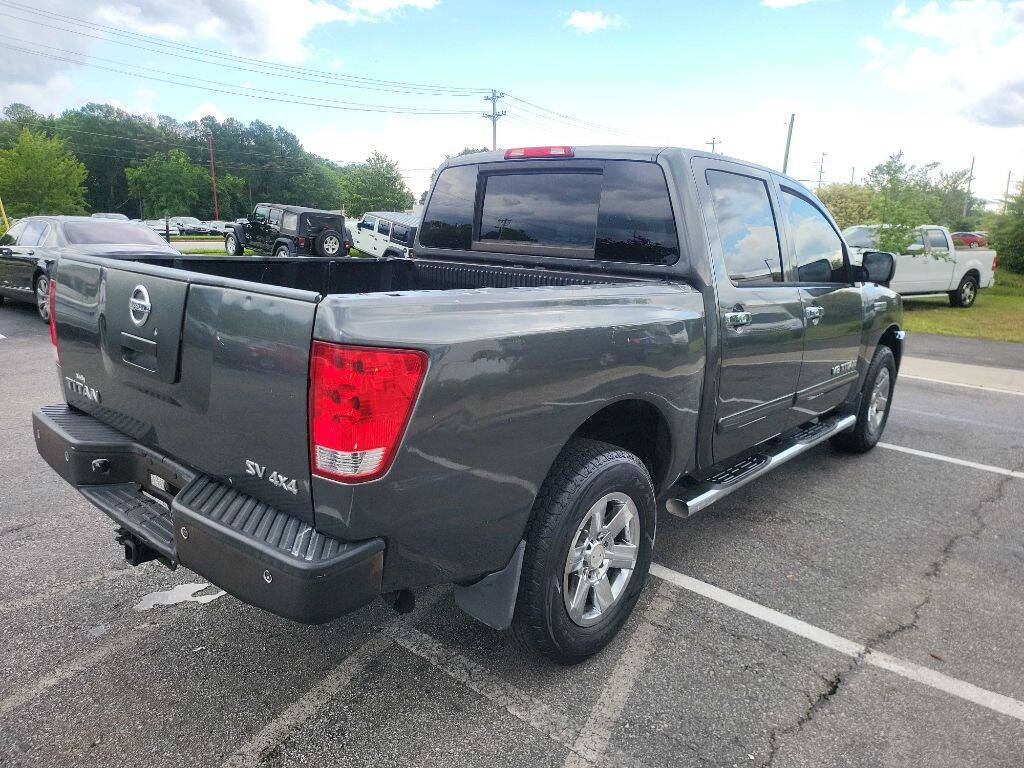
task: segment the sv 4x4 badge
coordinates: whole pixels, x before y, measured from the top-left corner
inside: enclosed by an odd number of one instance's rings
[[[245,462],[247,474],[263,479],[276,486],[295,495],[298,493],[296,479],[285,476],[273,470],[267,477],[267,466],[248,459]]]

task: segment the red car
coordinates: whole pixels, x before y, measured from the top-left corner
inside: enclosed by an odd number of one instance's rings
[[[971,248],[987,247],[988,243],[986,238],[974,232],[954,232],[951,237],[960,239],[963,243],[965,245]]]

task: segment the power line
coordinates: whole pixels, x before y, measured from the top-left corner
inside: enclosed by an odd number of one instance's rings
[[[212,58],[241,62],[279,71],[285,76],[300,72],[334,80],[350,81],[381,86],[392,86],[406,89],[410,88],[452,93],[460,91],[464,95],[473,95],[490,90],[476,87],[444,86],[406,81],[390,80],[274,63],[251,57],[227,53],[163,39],[157,37],[102,24],[78,17],[31,7],[5,0],[0,0],[0,5],[34,16],[41,14],[49,19],[85,27],[161,48],[171,49],[177,57],[181,50],[190,51]],[[36,19],[10,16],[23,21],[84,36],[124,45],[132,45],[123,41],[86,34],[78,29],[45,25]],[[169,51],[152,51],[168,55]]]
[[[721,143],[721,139],[714,136],[708,141],[704,143],[711,146],[711,151],[713,154],[716,152],[716,148],[717,144]]]

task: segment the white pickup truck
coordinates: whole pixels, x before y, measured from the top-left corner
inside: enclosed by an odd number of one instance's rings
[[[994,283],[995,251],[978,248],[955,248],[948,228],[932,225],[923,225],[915,229],[914,239],[903,254],[895,254],[896,270],[889,287],[904,296],[948,294],[951,305],[959,307],[970,307],[976,300],[979,289],[991,287]],[[843,230],[843,235],[851,250],[851,261],[857,262],[863,250],[877,248],[878,227],[871,225],[856,225]]]

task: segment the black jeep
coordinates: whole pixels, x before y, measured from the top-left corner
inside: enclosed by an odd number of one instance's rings
[[[259,203],[244,223],[230,223],[226,225],[225,240],[225,249],[228,255],[241,256],[246,247],[258,252],[280,257],[302,255],[334,257],[348,254],[351,242],[345,234],[345,221],[342,213],[280,204]]]

